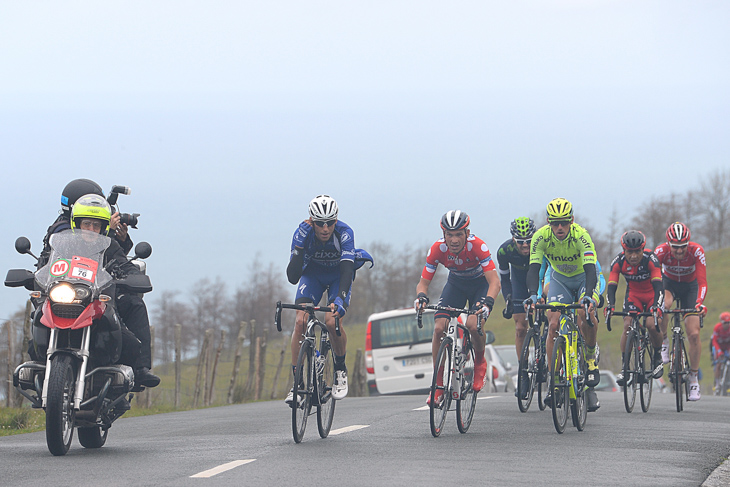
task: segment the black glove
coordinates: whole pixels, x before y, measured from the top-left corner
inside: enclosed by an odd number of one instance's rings
[[[511,303],[506,303],[505,308],[502,313],[503,317],[506,319],[511,319],[513,315],[513,309],[511,305]]]

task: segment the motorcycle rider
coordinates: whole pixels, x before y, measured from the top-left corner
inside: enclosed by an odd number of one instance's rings
[[[148,313],[145,303],[141,296],[127,293],[117,295],[116,300],[116,307],[119,315],[128,329],[137,337],[141,344],[141,350],[138,361],[134,366],[136,383],[148,387],[156,387],[160,382],[160,378],[152,372],[151,337]],[[49,241],[52,234],[73,228],[72,213],[76,202],[84,196],[96,195],[103,201],[104,196],[100,186],[93,181],[86,179],[77,179],[68,183],[62,192],[61,201],[61,213],[55,222],[48,228],[47,233],[43,240],[44,248],[40,255],[37,265],[39,269],[46,264],[50,256],[50,246]],[[109,237],[114,237],[112,247],[118,247],[124,257],[132,247],[132,241],[127,232],[127,226],[120,223],[120,217],[118,212],[111,214],[111,207],[107,204],[110,213],[107,232]],[[131,273],[139,272],[134,265],[130,264],[134,269]]]

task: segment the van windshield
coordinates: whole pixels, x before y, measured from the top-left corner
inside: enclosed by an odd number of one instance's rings
[[[434,313],[424,313],[422,318],[423,328],[418,329],[416,315],[414,314],[382,319],[372,322],[371,335],[373,349],[388,347],[410,345],[421,343],[431,342],[434,330]]]

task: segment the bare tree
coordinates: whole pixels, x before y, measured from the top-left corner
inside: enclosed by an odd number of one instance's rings
[[[707,248],[717,249],[726,246],[730,240],[730,225],[726,222],[730,216],[730,170],[726,169],[721,170],[717,169],[701,183],[701,189],[698,196],[701,222],[699,226],[702,235],[706,240]]]
[[[168,363],[173,360],[173,354],[175,347],[175,324],[181,324],[190,325],[189,317],[191,313],[189,306],[185,303],[177,299],[179,291],[163,291],[159,298],[154,302],[152,310],[152,321],[156,329],[156,345],[155,349],[163,362]],[[191,348],[191,334],[189,330],[185,337],[181,337],[181,341],[183,350]],[[189,325],[184,328],[191,328]]]

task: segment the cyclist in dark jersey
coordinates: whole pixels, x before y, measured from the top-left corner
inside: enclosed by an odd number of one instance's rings
[[[604,311],[605,317],[610,317],[615,308],[616,291],[618,287],[619,276],[623,274],[627,287],[623,307],[624,312],[635,312],[640,313],[656,310],[661,320],[661,309],[659,305],[662,289],[661,265],[651,250],[645,250],[646,239],[642,232],[633,230],[623,233],[621,243],[624,250],[616,256],[611,264],[607,293],[608,304]],[[653,377],[658,378],[662,376],[663,370],[661,354],[662,336],[656,329],[653,318],[649,317],[646,322],[647,328],[654,350],[652,361]],[[624,327],[620,342],[623,364],[627,334],[632,321],[631,317],[624,317]],[[624,385],[623,373],[619,373],[617,377],[619,385]]]
[[[295,303],[319,303],[324,292],[328,290],[328,302],[333,312],[326,315],[325,323],[329,331],[335,360],[335,378],[332,394],[335,399],[342,399],[347,395],[348,389],[345,361],[347,337],[341,322],[349,304],[355,269],[354,233],[348,225],[338,219],[338,207],[336,201],[328,195],[318,195],[309,204],[309,219],[301,223],[295,232],[292,240],[290,261],[287,270],[287,276],[290,283],[297,284]],[[292,367],[294,371],[307,318],[305,311],[297,311],[296,320],[291,342]],[[334,313],[338,313],[340,317],[341,336],[336,336]],[[290,405],[293,401],[293,391],[290,391],[285,401]]]
[[[512,237],[501,245],[497,253],[498,270],[500,275],[502,293],[506,301],[503,317],[507,319],[513,318],[515,323],[515,344],[517,357],[520,357],[528,326],[523,302],[528,296],[526,278],[529,265],[531,239],[536,230],[535,222],[527,217],[521,217],[514,220],[509,227]],[[525,397],[527,390],[515,391],[516,396],[519,392]],[[528,387],[528,381],[524,380],[522,384]]]
[[[468,227],[470,220],[466,213],[456,210],[448,212],[440,219],[444,237],[433,244],[429,250],[421,278],[417,286],[417,298],[414,305],[417,311],[429,303],[427,295],[429,286],[439,264],[449,269],[449,276],[440,298],[438,305],[462,309],[468,302],[473,309],[480,309],[485,321],[493,307],[495,298],[500,292],[500,280],[487,245],[479,238],[470,234]],[[485,355],[486,338],[477,334],[477,317],[471,314],[466,321],[475,352],[475,364],[473,389],[477,392],[483,389],[487,367]],[[435,314],[435,325],[432,343],[432,353],[434,363],[450,317],[448,313],[440,311]],[[438,403],[441,399],[442,391],[438,390],[435,398]]]

